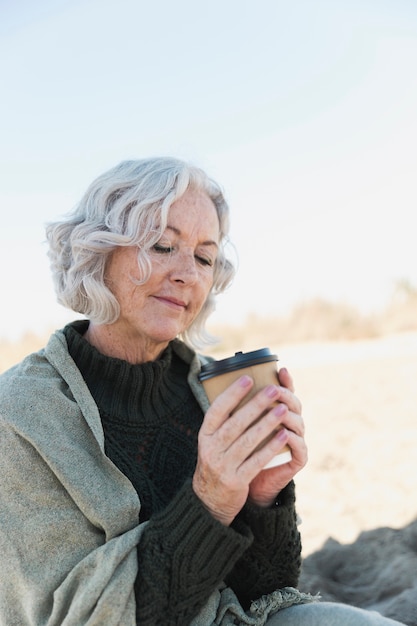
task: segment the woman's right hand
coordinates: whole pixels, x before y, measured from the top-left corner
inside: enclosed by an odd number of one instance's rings
[[[280,398],[280,386],[271,385],[261,390],[247,403],[233,413],[241,401],[249,392],[254,384],[249,376],[242,376],[215,399],[205,416],[199,434],[197,463],[193,479],[193,490],[213,516],[225,525],[230,525],[247,500],[250,484],[263,468],[283,447],[288,439],[288,432],[284,428],[262,448],[250,457],[251,451],[279,426],[288,409],[284,402],[272,407],[261,419],[251,426],[251,424]]]

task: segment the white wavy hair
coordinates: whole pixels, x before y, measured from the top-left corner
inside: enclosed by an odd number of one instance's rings
[[[235,270],[232,262],[226,258],[225,246],[228,241],[229,219],[229,208],[221,189],[203,170],[175,158],[163,157],[149,159],[125,161],[98,177],[89,187],[79,203],[64,220],[48,224],[46,230],[52,273],[58,301],[66,307],[84,315],[96,323],[107,324],[115,322],[120,314],[119,304],[104,282],[106,263],[110,255],[118,246],[138,246],[137,260],[141,278],[140,284],[146,283],[151,274],[151,263],[148,253],[149,249],[157,243],[166,227],[169,207],[189,189],[204,191],[212,201],[217,211],[220,228],[220,247],[214,270],[213,286],[201,311],[182,337],[188,343],[197,348],[213,341],[205,328],[206,320],[215,307],[215,296],[225,290],[232,281]]]

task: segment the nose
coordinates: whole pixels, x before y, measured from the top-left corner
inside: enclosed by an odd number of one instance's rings
[[[171,271],[171,280],[177,282],[181,282],[185,284],[192,284],[197,281],[198,275],[194,254],[184,253],[177,255],[173,264]]]

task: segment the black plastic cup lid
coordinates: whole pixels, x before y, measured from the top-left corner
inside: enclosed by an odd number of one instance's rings
[[[233,371],[247,367],[268,362],[278,361],[278,358],[276,354],[271,354],[269,348],[265,348],[245,353],[239,351],[233,356],[225,359],[204,364],[199,375],[199,380],[201,381]]]

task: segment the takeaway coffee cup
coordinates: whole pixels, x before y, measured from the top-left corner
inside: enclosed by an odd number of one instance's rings
[[[204,388],[210,403],[223,391],[244,374],[248,375],[254,380],[254,385],[250,392],[242,401],[235,410],[239,408],[249,400],[260,390],[270,384],[277,384],[277,368],[276,363],[278,359],[277,355],[271,353],[267,347],[259,350],[245,353],[237,352],[234,356],[218,361],[213,361],[202,366],[199,378]],[[277,455],[266,465],[265,469],[277,466],[291,461],[292,457],[289,447],[285,446],[281,452]],[[274,435],[276,431],[259,444],[253,452],[264,446]],[[266,411],[258,419],[265,415]],[[277,401],[270,406],[276,405]]]

